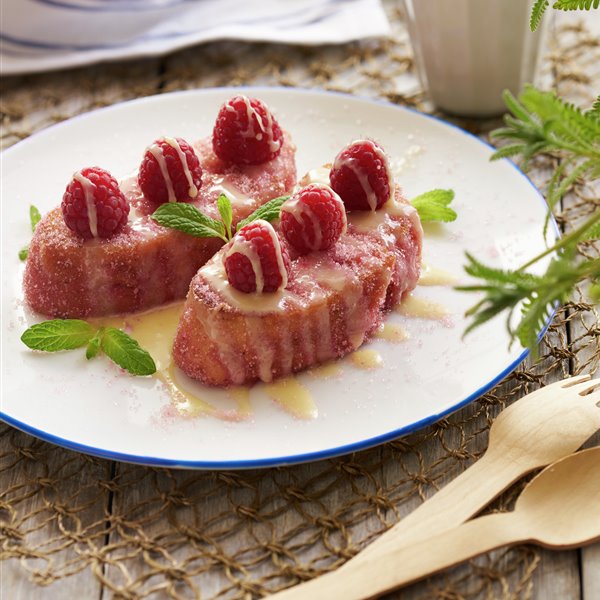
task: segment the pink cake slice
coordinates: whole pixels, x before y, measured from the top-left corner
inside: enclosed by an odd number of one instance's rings
[[[416,210],[403,198],[397,188],[394,199],[375,212],[357,212],[348,214],[348,230],[331,249],[299,257],[288,245],[292,263],[288,286],[279,293],[247,294],[237,291],[228,283],[220,251],[201,269],[192,281],[176,336],[173,352],[175,363],[189,376],[206,384],[220,386],[249,383],[258,380],[269,381],[345,355],[361,346],[379,326],[386,313],[416,286],[420,273],[422,230]]]
[[[150,216],[154,209],[144,198],[137,184],[136,177],[121,182],[121,188],[132,205],[128,222],[123,230],[111,238],[84,240],[69,229],[64,223],[60,207],[49,212],[37,226],[31,244],[24,277],[25,298],[30,307],[38,313],[55,317],[93,317],[144,310],[185,297],[191,280],[201,266],[219,250],[223,242],[216,238],[197,238],[156,224]],[[223,192],[232,200],[234,225],[267,201],[288,192],[296,182],[295,148],[287,134],[281,152],[275,159],[258,166],[238,166],[225,163],[214,155],[210,139],[200,141],[195,146],[203,171],[203,183],[194,206],[217,219],[216,199]]]

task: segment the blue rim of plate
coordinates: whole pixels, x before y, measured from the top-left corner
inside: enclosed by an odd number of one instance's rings
[[[11,417],[0,410],[0,420],[28,434],[61,447],[101,458],[147,466],[171,468],[235,470],[286,466],[332,458],[364,450],[415,432],[459,410],[484,394],[499,383],[514,370],[529,355],[529,349],[524,349],[520,355],[488,382],[462,400],[443,411],[405,426],[365,440],[322,450],[288,456],[232,461],[205,461],[169,459],[116,452],[71,441],[36,428]],[[402,111],[406,111],[437,122],[443,126],[457,131],[475,140],[484,147],[495,150],[493,146],[467,131],[455,125],[437,117],[423,113],[415,109],[394,104],[383,100],[343,93],[316,89],[275,86],[241,86],[237,87],[220,87],[178,91],[130,100],[84,113],[42,130],[40,133],[54,130],[74,121],[96,113],[106,111],[125,104],[149,102],[158,97],[181,95],[190,95],[219,92],[238,92],[242,90],[252,90],[258,92],[281,91],[302,94],[319,94],[381,105]],[[535,191],[541,202],[547,207],[546,201],[532,181],[513,163],[507,159],[501,159],[513,167],[519,176],[523,178]],[[537,338],[538,344],[545,334],[556,312],[555,307]],[[35,134],[1,153],[4,156],[15,148],[35,137]],[[553,215],[550,220],[556,236],[560,238],[560,232]]]

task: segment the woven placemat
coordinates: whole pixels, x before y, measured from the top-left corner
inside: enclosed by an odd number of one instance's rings
[[[361,453],[308,465],[247,472],[182,472],[111,463],[58,448],[0,425],[0,528],[2,560],[20,570],[52,598],[90,597],[103,589],[105,598],[253,598],[337,567],[474,461],[486,446],[490,422],[504,406],[541,385],[568,374],[595,373],[600,359],[600,334],[596,310],[579,296],[558,311],[535,365],[525,364],[494,390],[452,416],[413,435]],[[184,51],[163,59],[93,67],[75,71],[6,79],[2,101],[2,145],[6,147],[50,124],[115,101],[172,90],[223,85],[259,84],[313,87],[350,92],[432,111],[416,78],[407,33],[395,2],[386,3],[394,26],[393,39],[326,48],[292,48],[271,45],[222,42]],[[529,596],[541,551],[525,546],[492,553],[408,589],[402,598],[512,598]],[[591,105],[594,90],[600,89],[600,42],[581,24],[569,24],[552,31],[540,81],[576,102]],[[599,206],[598,192],[580,180],[557,218],[565,229]],[[542,188],[558,158],[550,156],[536,160],[530,176]],[[498,121],[457,121],[463,127],[484,136]],[[521,488],[517,485],[496,502],[492,510],[510,505]],[[598,247],[588,243],[581,251],[598,254]]]

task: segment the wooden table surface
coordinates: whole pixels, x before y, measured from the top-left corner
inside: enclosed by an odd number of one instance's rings
[[[179,89],[248,83],[305,85],[346,90],[418,105],[423,98],[411,64],[401,56],[394,61],[395,72],[384,79],[369,74],[370,62],[356,62],[339,49],[307,50],[277,46],[224,43],[178,53],[172,57],[7,79],[2,101],[3,117],[3,143],[5,147],[59,120],[101,106],[132,98]],[[530,561],[533,574],[507,589],[483,587],[481,591],[458,588],[448,596],[427,582],[412,586],[402,593],[392,594],[389,598],[438,598],[488,597],[533,598],[539,600],[600,599],[600,543],[581,550],[555,552],[537,550],[536,558]],[[64,577],[52,577],[52,564],[46,580],[38,576],[33,582],[24,562],[32,557],[19,557],[13,553],[0,564],[2,597],[13,600],[30,600],[34,598],[137,598],[134,592],[115,594],[113,586],[102,585],[111,578],[110,569],[119,569],[118,561],[96,568],[87,568]],[[106,461],[95,461],[94,467],[63,480],[62,497],[67,498],[79,488],[90,484],[89,479],[107,481],[106,498],[99,509],[98,520],[110,516],[109,486],[119,475],[121,466]],[[587,80],[573,86],[573,80],[556,78],[556,60],[542,75],[562,93],[563,88],[576,101],[589,101],[584,92],[600,88],[600,73],[598,66],[582,60],[574,70]],[[31,461],[9,462],[1,469],[2,490],[13,488],[31,476]],[[568,321],[545,340],[551,347],[561,336],[575,340],[596,317],[589,311],[583,321]],[[27,448],[31,441],[25,435],[3,428],[1,441],[3,457],[12,456],[16,447]],[[559,28],[582,22],[580,17],[561,15],[551,29],[548,44],[550,55],[569,44],[566,40],[556,41]],[[58,465],[63,470],[73,454],[65,450],[44,450],[49,472]],[[600,23],[588,17],[591,32],[588,39],[597,58]],[[28,526],[30,532],[39,528],[40,542],[48,533],[43,520],[46,515],[40,507],[38,523],[35,516]],[[598,347],[592,346],[578,354],[579,364],[584,364],[586,353],[595,369]],[[322,468],[320,462],[301,468],[306,481]],[[43,501],[37,494],[26,499],[28,510],[33,514]],[[476,437],[471,457],[485,449],[487,435]],[[131,486],[129,500],[144,498],[144,478],[139,487]],[[403,502],[402,515],[416,507],[421,499],[417,495]],[[152,597],[179,597],[169,588],[159,588]],[[433,451],[425,443],[421,448],[425,461],[434,461]],[[221,588],[203,582],[203,597],[212,597],[210,592]],[[366,521],[352,534],[358,539],[372,523]],[[573,373],[576,365],[567,358],[562,366],[564,372]],[[542,168],[534,174],[537,181],[542,182],[548,174]],[[555,370],[542,381],[548,383],[559,378],[560,373]],[[446,480],[455,476],[468,461],[445,475]],[[5,528],[0,533],[6,551],[9,534]],[[483,132],[496,124],[478,123]],[[114,542],[111,532],[102,543],[108,545]],[[340,73],[331,73],[331,65],[341,65]],[[570,196],[565,201],[565,208],[578,200]],[[588,445],[600,444],[600,436],[596,435]],[[396,18],[392,3],[388,2],[390,13]],[[370,87],[374,79],[378,81],[378,88]],[[404,37],[398,44],[407,44]]]

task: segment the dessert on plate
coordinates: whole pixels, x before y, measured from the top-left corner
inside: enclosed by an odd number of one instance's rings
[[[152,219],[152,213],[161,204],[174,201],[190,203],[209,216],[218,216],[216,200],[223,192],[231,200],[233,226],[267,201],[287,193],[296,182],[295,148],[288,134],[283,132],[268,108],[258,100],[236,95],[222,106],[218,115],[212,137],[190,144],[180,138],[162,137],[147,147],[138,174],[118,182],[105,170],[93,166],[75,173],[65,192],[61,206],[50,211],[37,226],[30,247],[24,278],[25,299],[35,312],[54,317],[93,317],[145,310],[186,296],[191,280],[198,270],[224,243],[219,238],[194,237],[160,225]]]
[[[351,144],[339,153],[330,171],[328,183],[305,179],[289,200],[283,204],[279,222],[274,225],[260,220],[245,226],[201,268],[192,280],[173,346],[174,361],[187,375],[209,385],[224,386],[271,380],[345,355],[361,346],[380,325],[386,313],[416,286],[419,276],[423,233],[417,212],[402,196],[399,188],[394,185],[386,155],[378,144],[369,140],[360,140]]]
[[[416,286],[420,273],[423,230],[416,209],[405,200],[394,182],[385,151],[373,140],[357,140],[341,150],[331,166],[312,171],[296,186],[295,147],[261,101],[237,95],[221,106],[211,138],[191,144],[180,138],[162,137],[147,147],[138,174],[120,182],[98,166],[75,172],[60,205],[39,222],[31,243],[24,278],[25,299],[35,311],[56,317],[93,317],[141,311],[186,297],[172,352],[175,364],[191,377],[207,385],[226,386],[272,380],[343,356],[359,348],[377,330],[388,311]]]

